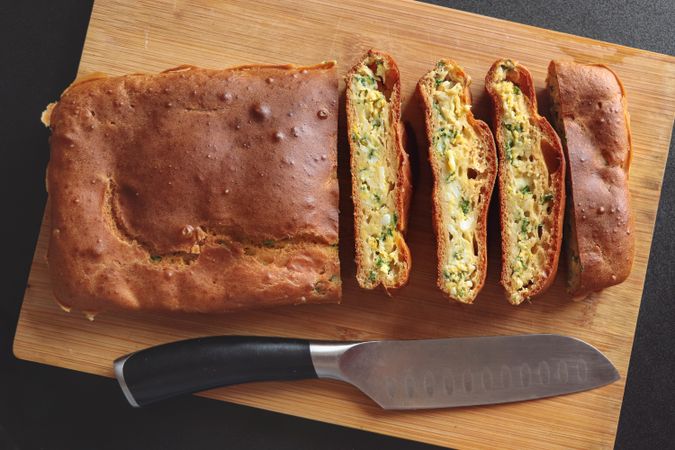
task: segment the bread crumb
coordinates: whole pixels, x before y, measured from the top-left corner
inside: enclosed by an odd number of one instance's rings
[[[41,115],[41,121],[46,127],[50,127],[51,117],[52,112],[54,108],[57,104],[57,102],[51,102],[53,103],[49,103]]]

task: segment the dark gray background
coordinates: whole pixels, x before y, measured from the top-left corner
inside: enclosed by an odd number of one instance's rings
[[[11,355],[12,340],[46,198],[43,173],[48,159],[47,131],[37,120],[46,103],[56,98],[75,76],[91,9],[91,2],[70,0],[54,2],[4,2],[0,10],[0,44],[3,65],[0,77],[0,166],[2,170],[2,202],[1,239],[4,257],[0,309],[0,449],[169,449],[173,448],[308,449],[433,448],[424,445],[311,421],[194,397],[180,398],[138,411],[128,407],[115,381],[17,360]],[[645,287],[617,439],[617,448],[673,448],[675,437],[675,382],[675,309],[673,305],[675,170],[671,145]],[[437,3],[472,12],[673,55],[675,4],[672,0],[653,1],[639,0],[631,2],[615,1],[512,1],[461,1]]]

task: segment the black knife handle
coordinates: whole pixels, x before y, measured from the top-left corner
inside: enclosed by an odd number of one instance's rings
[[[161,345],[142,350],[117,359],[114,363],[115,375],[127,399],[132,406],[138,407],[181,394],[191,393],[223,386],[259,381],[307,379],[317,377],[310,354],[309,341],[305,340],[272,337],[216,336],[180,341]]]

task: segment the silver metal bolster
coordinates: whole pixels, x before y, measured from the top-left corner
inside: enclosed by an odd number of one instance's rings
[[[124,376],[124,365],[127,360],[133,354],[130,354],[125,356],[114,361],[114,373],[123,392],[126,399],[132,407],[138,408],[139,405],[134,398],[127,386]]]
[[[359,345],[359,342],[353,343],[344,343],[310,342],[310,351],[312,362],[318,378],[327,378],[346,381],[340,366],[340,359],[344,353],[353,347]]]

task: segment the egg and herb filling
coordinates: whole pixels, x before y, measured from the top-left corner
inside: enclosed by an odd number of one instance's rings
[[[512,302],[519,303],[525,298],[528,290],[542,274],[543,269],[546,265],[546,249],[551,239],[551,208],[554,197],[548,170],[541,147],[541,132],[531,121],[526,98],[518,86],[508,79],[508,72],[516,67],[508,60],[497,69],[494,87],[502,102],[503,116],[500,131],[504,148],[504,159],[501,163],[506,177],[506,232],[509,245],[507,258],[505,262],[509,275],[511,298]]]
[[[395,148],[396,134],[392,132],[392,127],[398,126],[391,119],[391,106],[384,92],[386,70],[384,61],[373,57],[373,60],[360,66],[351,79],[350,100],[355,119],[349,134],[356,151],[353,155],[356,170],[355,179],[358,184],[358,200],[355,204],[358,219],[356,241],[360,249],[362,260],[359,277],[364,281],[364,285],[372,287],[382,283],[386,286],[398,279],[400,273],[405,272],[405,264],[401,259],[398,244],[402,238],[397,226],[399,218],[396,211],[396,184],[398,164]]]
[[[439,244],[445,259],[441,262],[440,279],[443,290],[460,301],[473,299],[475,289],[480,286],[478,246],[476,232],[478,217],[484,206],[479,204],[481,189],[486,180],[481,176],[487,169],[487,163],[481,156],[481,143],[474,129],[468,122],[469,105],[462,101],[464,85],[453,80],[444,62],[440,60],[433,73],[433,84],[426,84],[433,89],[429,94],[432,101],[432,118],[433,130],[430,156],[434,159],[438,171],[437,175],[436,203],[440,208],[441,221],[445,229],[439,231]]]

